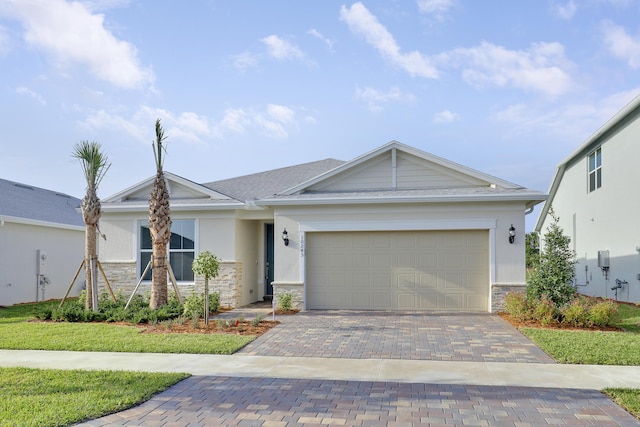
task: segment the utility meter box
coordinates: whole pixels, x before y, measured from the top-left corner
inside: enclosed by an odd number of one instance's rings
[[[608,268],[610,267],[609,258],[609,251],[607,250],[601,250],[603,251],[598,251],[598,267],[602,269],[603,268]]]
[[[47,254],[45,251],[38,249],[37,252],[37,274],[40,275],[46,275],[47,273]]]

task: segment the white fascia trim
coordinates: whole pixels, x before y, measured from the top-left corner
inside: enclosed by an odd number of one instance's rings
[[[64,224],[38,220],[9,216],[0,215],[0,221],[3,223],[13,223],[53,228],[69,230],[78,231],[85,231],[85,226],[76,226],[68,224]]]
[[[321,232],[344,231],[395,231],[418,230],[465,230],[486,229],[491,230],[497,228],[497,219],[471,219],[469,220],[428,220],[406,221],[393,220],[379,221],[333,221],[311,222],[300,222],[299,229],[302,232]]]
[[[218,210],[243,209],[245,205],[239,202],[238,203],[219,205],[198,204],[194,205],[170,205],[170,211],[207,211]],[[143,211],[148,212],[149,207],[147,203],[143,205],[117,206],[102,206],[102,212],[139,212]]]
[[[547,199],[547,195],[527,193],[526,194],[512,195],[464,196],[431,196],[427,197],[421,196],[410,197],[408,196],[386,197],[346,198],[328,198],[284,199],[263,199],[256,202],[257,205],[264,206],[306,205],[325,204],[371,204],[394,203],[438,202],[472,202],[505,201],[542,202]]]

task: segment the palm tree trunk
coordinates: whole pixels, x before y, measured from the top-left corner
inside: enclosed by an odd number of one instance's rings
[[[96,239],[96,225],[87,223],[86,225],[85,238],[85,260],[84,264],[85,268],[86,295],[85,306],[86,310],[95,310],[98,308],[93,306],[93,294],[95,289],[94,282],[96,278],[93,277],[92,265],[91,258],[95,257]]]
[[[158,244],[153,245],[152,260],[152,284],[150,300],[150,309],[156,309],[166,304],[168,299],[167,284],[167,263],[166,244]]]

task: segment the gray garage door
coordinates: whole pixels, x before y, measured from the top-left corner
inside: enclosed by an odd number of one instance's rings
[[[308,309],[404,310],[488,311],[489,289],[488,230],[463,230],[459,231],[409,231],[308,233],[306,241],[306,298]]]

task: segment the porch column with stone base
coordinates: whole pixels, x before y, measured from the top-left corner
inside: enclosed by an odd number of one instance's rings
[[[292,308],[296,310],[304,310],[304,282],[280,282],[272,282],[275,305],[276,309],[278,306],[278,300],[279,296],[288,293],[292,295]]]

